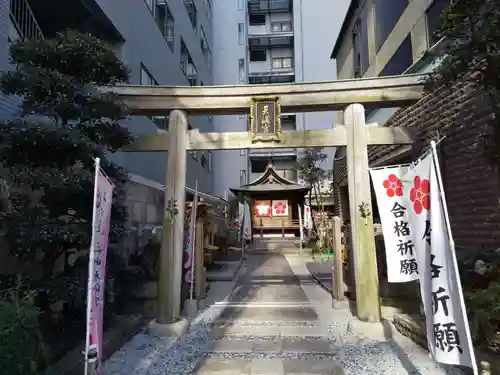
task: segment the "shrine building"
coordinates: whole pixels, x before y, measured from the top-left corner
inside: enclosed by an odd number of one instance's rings
[[[252,233],[257,237],[295,237],[300,235],[299,224],[299,213],[298,208],[303,206],[305,199],[305,195],[309,192],[310,188],[299,184],[280,176],[274,168],[270,161],[264,173],[255,180],[238,188],[229,189],[237,196],[244,196],[251,199],[252,215]]]

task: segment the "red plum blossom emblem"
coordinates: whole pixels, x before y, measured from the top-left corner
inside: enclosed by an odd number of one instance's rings
[[[403,188],[401,180],[394,174],[390,174],[387,179],[383,181],[383,185],[386,190],[386,192],[387,196],[391,198],[396,196],[400,198],[403,194]]]
[[[430,207],[430,184],[428,179],[421,179],[419,175],[414,178],[414,183],[412,188],[410,191],[410,201],[412,202],[414,211],[416,214],[420,214],[424,209],[429,211]]]
[[[282,202],[277,202],[279,203],[275,204],[274,208],[276,215],[285,215],[286,213],[286,205]]]

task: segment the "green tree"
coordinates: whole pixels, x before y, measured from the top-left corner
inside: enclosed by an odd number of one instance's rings
[[[110,45],[88,34],[68,30],[51,39],[19,41],[10,46],[10,55],[14,70],[1,74],[0,83],[2,92],[7,95],[14,95],[20,98],[20,117],[0,125],[0,163],[2,167],[2,178],[8,182],[10,206],[0,217],[6,228],[6,236],[10,252],[25,264],[36,262],[42,266],[42,276],[37,277],[35,288],[43,290],[48,303],[59,302],[66,306],[78,303],[81,308],[85,300],[86,258],[81,255],[88,251],[91,235],[94,165],[94,157],[101,157],[101,166],[116,184],[109,241],[114,243],[123,235],[126,212],[122,203],[125,173],[107,157],[130,143],[133,137],[120,123],[127,115],[126,108],[113,94],[100,92],[95,88],[100,85],[114,85],[128,80],[128,71],[125,65],[117,58]],[[56,263],[63,260],[64,272],[56,272]]]
[[[323,168],[327,157],[322,148],[308,148],[301,150],[298,162],[298,170],[299,178],[303,180],[310,188],[309,193],[309,201],[312,205],[312,195],[314,194],[317,206],[320,210],[321,214],[320,217],[323,218],[324,208],[324,204],[322,190],[326,181],[331,174],[331,171]],[[317,230],[316,222],[313,220],[314,229],[318,233],[322,232]],[[323,239],[321,237],[319,242],[323,243]]]
[[[458,85],[466,86],[470,84],[475,88],[476,92],[491,108],[492,114],[489,131],[479,135],[479,143],[483,148],[485,155],[492,166],[498,167],[500,160],[500,22],[500,0],[453,0],[443,15],[442,24],[436,35],[445,39],[443,60],[436,70],[430,75],[427,81],[427,89],[431,91],[441,88],[455,90]]]

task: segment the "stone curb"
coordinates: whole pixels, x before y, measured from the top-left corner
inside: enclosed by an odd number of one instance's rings
[[[419,317],[416,317],[404,314],[394,315],[394,319],[393,323],[397,331],[403,335],[409,338],[416,343],[428,351],[424,320]],[[487,362],[491,367],[491,374],[500,374],[500,356],[492,353],[487,353],[475,348],[476,360],[479,367],[481,362]]]
[[[332,291],[330,287],[329,287],[320,279],[313,273],[308,269],[310,268],[306,266],[307,269],[309,273],[316,282],[326,291],[331,295],[332,295]]]
[[[104,360],[108,358],[118,350],[136,334],[146,323],[146,319],[142,316],[118,316],[114,325],[104,334],[103,351]],[[84,357],[83,353],[84,343],[82,340],[74,349],[67,353],[64,357],[44,371],[41,375],[80,375],[84,373]]]

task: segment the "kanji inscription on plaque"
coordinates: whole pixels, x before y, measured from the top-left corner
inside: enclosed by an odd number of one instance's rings
[[[275,97],[269,98],[269,97],[251,99],[250,116],[250,129],[252,136],[252,141],[256,142],[259,141],[279,141],[281,134],[280,109],[279,98]]]

